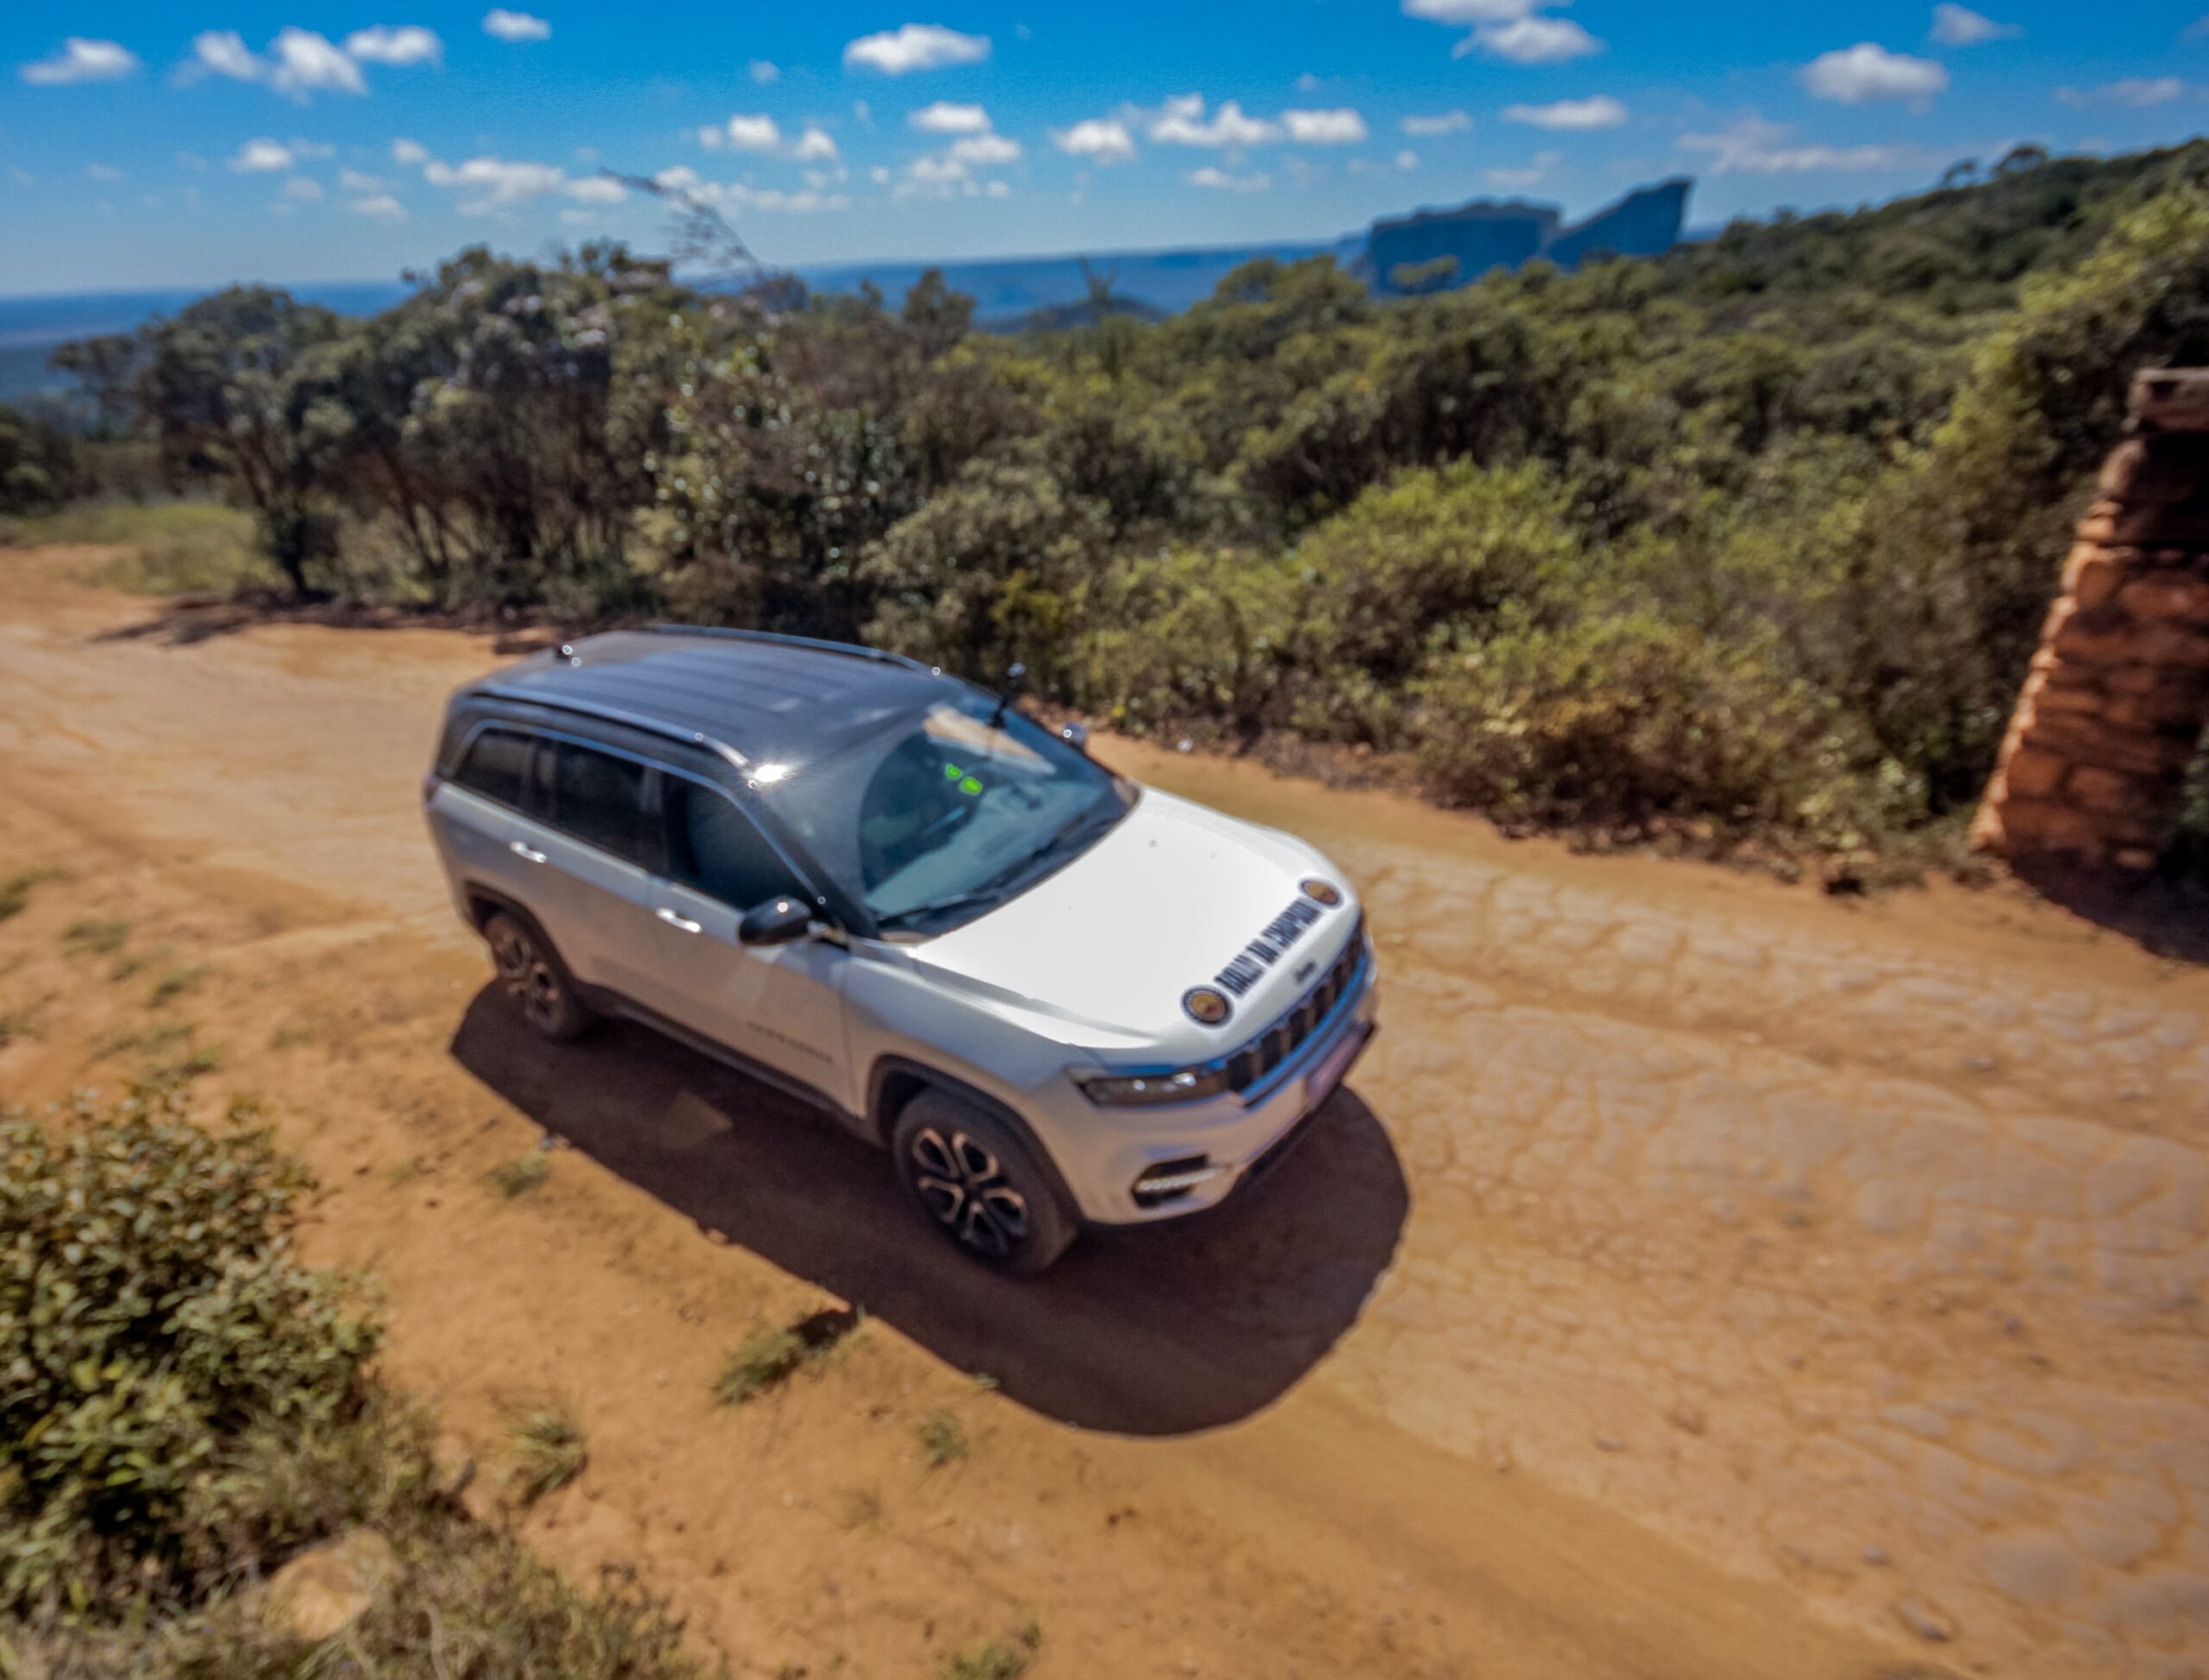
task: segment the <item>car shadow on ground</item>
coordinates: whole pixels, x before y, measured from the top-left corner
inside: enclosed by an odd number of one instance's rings
[[[882,1318],[956,1368],[993,1378],[1005,1395],[1069,1425],[1140,1435],[1171,1435],[1227,1425],[1263,1408],[1310,1369],[1350,1326],[1394,1254],[1409,1207],[1408,1186],[1386,1132],[1354,1092],[1337,1090],[1297,1148],[1262,1181],[1217,1211],[1158,1228],[1089,1233],[1046,1275],[1028,1280],[999,1277],[961,1258],[906,1203],[886,1157],[800,1102],[638,1026],[610,1022],[571,1046],[538,1040],[494,987],[472,1002],[451,1044],[454,1055],[474,1076],[555,1135],[699,1224],[757,1254]]]

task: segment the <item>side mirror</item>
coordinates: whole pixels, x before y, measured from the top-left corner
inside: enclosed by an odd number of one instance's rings
[[[746,945],[772,946],[789,943],[807,936],[813,922],[811,909],[800,899],[780,896],[755,906],[743,916],[738,928],[739,941]]]
[[[1058,732],[1060,739],[1078,750],[1085,750],[1090,733],[1086,726],[1078,721],[1071,721],[1061,726]]]

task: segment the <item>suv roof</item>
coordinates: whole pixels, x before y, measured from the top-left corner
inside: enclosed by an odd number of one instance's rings
[[[942,698],[948,678],[910,659],[858,646],[758,632],[657,626],[645,629],[605,632],[532,656],[473,687],[475,694],[544,705],[705,739],[750,759],[801,745],[819,751],[849,733],[869,733],[890,715],[916,710]]]

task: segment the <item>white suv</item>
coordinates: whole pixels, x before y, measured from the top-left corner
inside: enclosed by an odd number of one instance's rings
[[[565,1040],[602,1013],[631,1016],[811,1100],[892,1155],[914,1200],[966,1253],[1009,1271],[1040,1271],[1083,1226],[1159,1221],[1215,1205],[1275,1160],[1337,1085],[1375,1031],[1374,960],[1358,903],[1338,870],[1302,841],[1119,778],[1086,755],[1078,727],[1051,733],[1000,696],[895,655],[797,638],[669,627],[601,634],[522,661],[454,695],[425,803],[457,909],[489,943],[501,981],[538,1033]]]

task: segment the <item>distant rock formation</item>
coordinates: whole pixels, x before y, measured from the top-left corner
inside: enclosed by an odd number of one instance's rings
[[[1539,256],[1569,269],[1599,254],[1658,255],[1679,242],[1692,181],[1678,177],[1638,191],[1578,223],[1564,227],[1558,207],[1521,201],[1474,201],[1451,210],[1423,210],[1410,217],[1375,222],[1347,266],[1382,295],[1409,295],[1467,284],[1495,268],[1515,268]]]

